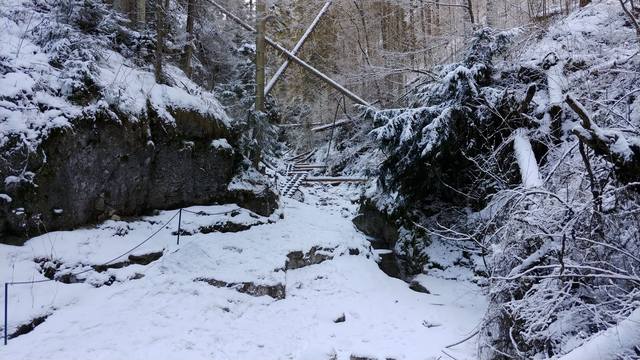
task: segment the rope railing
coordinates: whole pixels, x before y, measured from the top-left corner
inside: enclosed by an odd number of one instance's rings
[[[210,213],[203,211],[199,211],[197,212],[184,209],[180,209],[173,214],[170,219],[165,222],[159,227],[149,236],[139,243],[125,252],[101,264],[69,275],[69,276],[75,277],[91,271],[94,271],[96,267],[103,267],[107,266],[138,249],[157,235],[163,230],[178,216],[177,246],[180,242],[180,237],[182,230],[181,224],[182,222],[182,213],[184,212],[200,216],[205,216],[224,215],[240,209],[239,207],[225,211],[216,213]],[[8,339],[8,294],[10,285],[26,285],[43,283],[57,281],[58,279],[54,277],[50,279],[46,279],[26,281],[10,281],[4,283],[4,345],[7,345]]]
[[[236,211],[240,209],[239,207],[233,209],[222,212],[213,213],[209,213],[204,211],[191,211],[186,209],[182,209],[184,212],[196,215],[202,216],[206,216],[223,215]]]

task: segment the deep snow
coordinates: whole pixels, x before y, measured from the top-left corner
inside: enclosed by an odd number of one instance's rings
[[[432,294],[413,292],[405,282],[389,277],[378,268],[366,237],[356,230],[350,221],[356,206],[336,191],[317,190],[306,194],[306,204],[286,199],[282,209],[285,218],[262,218],[243,210],[239,215],[221,214],[209,216],[183,213],[184,229],[195,234],[182,236],[180,245],[176,245],[176,220],[134,253],[143,254],[164,249],[162,258],[146,266],[134,265],[101,273],[89,270],[87,282],[74,284],[55,282],[10,287],[10,331],[40,315],[50,314],[46,321],[29,333],[10,340],[8,346],[0,348],[1,358],[14,359],[177,359],[332,359],[349,359],[352,355],[378,359],[435,359],[445,355],[440,350],[474,332],[484,313],[486,304],[482,290],[472,283],[422,275],[418,279]],[[33,258],[52,257],[68,264],[98,264],[123,252],[144,239],[176,212],[168,211],[136,221],[109,221],[92,229],[50,233],[30,240],[22,247],[0,245],[1,281],[42,279]],[[195,278],[270,285],[278,283],[286,284],[286,299],[279,300],[266,296],[257,297],[241,293],[231,288],[217,288]],[[294,270],[282,271],[288,253],[297,250],[307,251],[315,246],[333,250],[334,259]],[[231,218],[240,223],[266,222],[238,233],[198,233],[198,227]],[[446,351],[459,359],[474,359],[475,343],[474,339]],[[235,205],[189,208],[196,212],[218,213],[235,209]],[[100,284],[113,274],[118,280],[110,286],[93,287],[90,283]],[[144,274],[144,278],[133,280],[135,273]],[[344,315],[344,322],[333,322]]]

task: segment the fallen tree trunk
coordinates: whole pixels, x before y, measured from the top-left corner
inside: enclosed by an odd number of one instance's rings
[[[296,128],[305,126],[305,124],[299,123],[292,123],[290,124],[274,124],[278,127],[285,129],[292,128]],[[309,124],[312,126],[318,126],[325,125],[325,123],[319,122],[314,122]]]
[[[564,95],[568,87],[567,79],[564,73],[564,62],[560,60],[555,53],[549,53],[545,58],[543,67],[546,71],[547,79],[547,85],[549,96],[549,107],[547,111],[551,129],[551,134],[555,141],[559,142],[563,135],[563,121],[564,123],[563,103]]]
[[[343,120],[339,120],[334,123],[326,124],[320,126],[314,127],[310,130],[313,132],[319,132],[332,129],[336,127],[343,126],[352,122],[354,121],[351,119],[341,119]]]
[[[304,157],[314,153],[316,151],[315,149],[310,151],[285,159],[285,161],[296,161]]]
[[[523,186],[526,188],[533,188],[542,186],[542,182],[540,177],[539,168],[529,139],[524,130],[525,129],[518,129],[514,138],[514,150],[517,162],[520,170]]]
[[[270,38],[265,36],[265,42],[288,58],[308,71],[356,103],[362,105],[370,107],[370,104],[321,72],[313,67],[279,44]],[[223,13],[236,22],[241,26],[249,31],[255,33],[256,29],[251,26],[223,7],[213,0],[206,0]]]
[[[319,22],[321,18],[326,12],[331,4],[331,1],[327,1],[321,10],[312,23],[294,47],[291,52],[296,55],[308,37],[313,31]],[[285,61],[276,72],[270,80],[266,86],[265,91],[265,95],[268,95],[275,85],[277,81],[282,75],[286,70],[290,63],[289,59]]]

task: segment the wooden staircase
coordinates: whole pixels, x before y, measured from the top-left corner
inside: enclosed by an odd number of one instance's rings
[[[300,158],[299,162],[294,162],[288,163],[286,171],[286,181],[282,189],[282,195],[291,198],[298,190],[308,176],[311,171],[326,168],[326,166],[316,164],[304,163],[312,154],[311,152],[308,157],[304,156]]]
[[[285,174],[285,181],[281,192],[282,196],[292,198],[302,185],[315,183],[336,184],[345,182],[356,183],[362,183],[367,182],[365,178],[330,177],[314,177],[310,176],[311,171],[326,169],[327,165],[309,163],[307,162],[313,155],[316,151],[312,151],[305,153],[286,159],[287,163]]]

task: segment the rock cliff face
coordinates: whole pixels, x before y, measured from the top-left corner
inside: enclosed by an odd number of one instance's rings
[[[0,243],[20,244],[25,238],[44,232],[71,228],[114,217],[138,215],[156,209],[168,209],[188,205],[221,202],[234,202],[262,215],[270,215],[277,206],[277,196],[263,184],[254,191],[233,188],[228,186],[232,179],[245,171],[242,157],[234,148],[234,134],[221,122],[193,111],[171,110],[176,125],[164,122],[151,112],[147,119],[130,120],[127,116],[105,110],[73,121],[71,127],[55,129],[41,142],[36,151],[23,149],[17,140],[7,143],[0,151],[4,155],[0,162],[0,195]]]
[[[375,205],[370,202],[365,200],[359,209],[359,213],[352,221],[356,228],[366,235],[371,237],[377,241],[372,245],[378,249],[394,249],[399,236],[397,228],[392,219],[387,215],[375,207]]]

